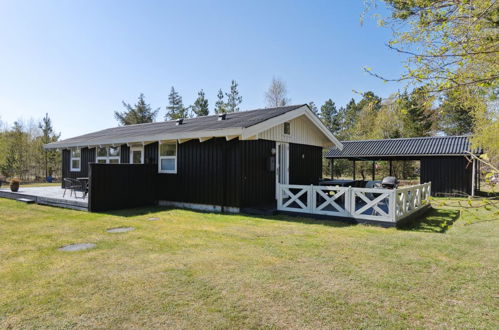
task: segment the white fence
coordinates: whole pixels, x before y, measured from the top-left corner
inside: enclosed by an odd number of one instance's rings
[[[429,203],[431,188],[431,182],[392,190],[376,188],[360,188],[329,186],[278,184],[278,199],[277,206],[278,210],[284,211],[335,216],[387,222],[396,222],[418,210]]]

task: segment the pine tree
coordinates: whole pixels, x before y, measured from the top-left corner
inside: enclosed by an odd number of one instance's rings
[[[450,90],[445,92],[439,110],[441,120],[439,124],[441,129],[448,135],[460,135],[472,133],[474,128],[473,107],[465,102],[463,102],[461,95],[455,90]]]
[[[29,165],[27,161],[28,147],[27,135],[24,131],[23,125],[20,121],[15,121],[11,131],[7,133],[7,139],[8,143],[7,152],[5,156],[5,162],[2,166],[1,170],[3,175],[7,177],[20,176],[22,180],[26,176]]]
[[[410,95],[406,92],[401,95],[400,100],[401,111],[403,116],[404,127],[404,131],[403,133],[404,137],[411,137],[430,136],[433,125],[433,114],[432,107],[433,99],[428,91],[425,87],[418,87],[412,91]]]
[[[334,102],[329,98],[321,107],[320,114],[319,112],[319,117],[325,126],[335,135],[340,129],[341,122],[340,121],[340,115],[338,111]]]
[[[41,129],[42,133],[41,139],[42,145],[57,141],[60,137],[60,133],[58,134],[54,133],[50,117],[49,117],[47,112],[46,115],[39,124],[38,127]],[[45,178],[52,174],[50,172],[54,169],[52,168],[57,167],[58,156],[57,158],[58,154],[56,150],[44,150],[43,147],[41,151],[44,155]]]
[[[187,118],[188,116],[188,108],[184,107],[183,103],[182,98],[177,91],[176,92],[174,88],[172,85],[171,91],[168,98],[169,100],[169,106],[166,107],[167,111],[166,115],[165,116],[165,120],[174,120],[182,118]]]
[[[151,106],[145,102],[144,94],[140,94],[137,103],[133,106],[129,104],[122,101],[123,106],[126,110],[123,112],[115,112],[115,117],[121,125],[129,125],[153,122],[159,110],[160,109],[152,110]]]
[[[191,108],[196,117],[205,116],[209,115],[209,108],[208,101],[205,97],[205,94],[203,90],[202,90],[198,92],[198,96]]]
[[[236,81],[232,80],[230,89],[230,93],[226,93],[225,95],[227,96],[226,111],[229,113],[233,112],[237,112],[239,111],[239,107],[238,107],[242,102],[242,96],[239,95],[238,89],[238,85]]]
[[[318,109],[314,102],[312,101],[308,103],[308,105],[310,109],[314,114],[318,115]]]
[[[224,94],[220,88],[217,95],[217,101],[215,104],[215,113],[219,114],[223,113],[227,113],[225,101],[224,103]]]

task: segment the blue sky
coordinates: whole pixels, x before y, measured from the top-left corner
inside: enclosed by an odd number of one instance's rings
[[[402,71],[401,58],[383,45],[390,39],[390,31],[376,26],[374,19],[367,19],[362,26],[359,19],[363,9],[363,0],[311,1],[102,1],[32,1],[0,0],[0,120],[11,124],[18,119],[40,118],[48,111],[56,129],[65,138],[117,125],[112,112],[122,110],[121,100],[134,104],[140,93],[144,93],[149,104],[161,108],[158,120],[162,120],[171,86],[175,86],[187,105],[192,104],[200,88],[205,90],[212,110],[218,89],[228,90],[232,79],[238,82],[243,101],[241,108],[246,110],[265,106],[264,94],[273,76],[285,81],[293,104],[313,102],[319,106],[330,97],[341,107],[351,98],[360,98],[353,90],[363,91],[372,90],[384,98],[402,86],[387,84],[362,72],[366,65],[388,76],[395,76]]]

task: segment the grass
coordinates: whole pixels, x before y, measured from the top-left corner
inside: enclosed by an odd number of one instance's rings
[[[390,229],[286,217],[260,218],[236,215],[207,214],[181,210],[147,209],[123,211],[110,214],[96,214],[25,204],[0,198],[0,328],[154,328],[163,327],[186,328],[402,328],[412,327],[465,328],[495,328],[499,321],[499,288],[497,279],[499,259],[498,210],[495,206],[483,207],[477,201],[470,207],[462,200],[439,199],[434,203],[441,205],[418,222],[403,229]],[[97,248],[78,252],[61,252],[56,249],[66,244],[83,242],[97,243]],[[137,230],[120,234],[108,234],[106,228],[132,225]],[[159,221],[147,221],[147,217],[160,217]]]

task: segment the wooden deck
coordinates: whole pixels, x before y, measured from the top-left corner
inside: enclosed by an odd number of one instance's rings
[[[17,200],[25,202],[31,200],[35,203],[39,204],[84,211],[88,211],[88,198],[83,199],[81,192],[77,192],[77,197],[69,196],[71,191],[67,190],[65,196],[63,196],[64,192],[62,188],[57,186],[37,187],[30,187],[24,188],[21,186],[18,192],[11,192],[10,189],[0,189],[0,197]]]

